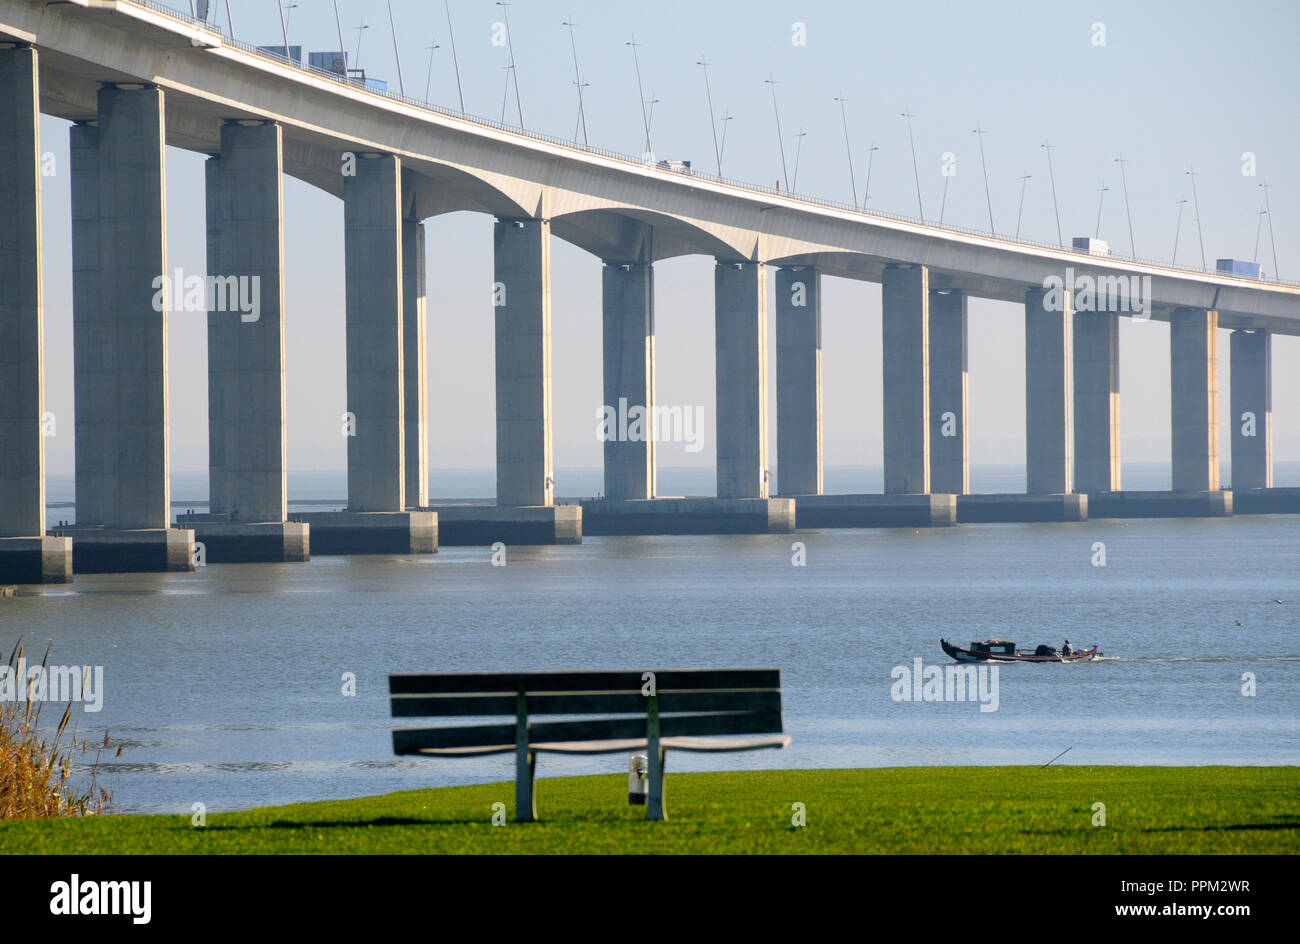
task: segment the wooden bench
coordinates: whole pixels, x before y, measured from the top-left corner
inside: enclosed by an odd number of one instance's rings
[[[393,718],[510,716],[512,722],[396,729],[392,735],[396,755],[467,757],[513,752],[516,756],[516,820],[535,821],[534,774],[538,753],[593,754],[646,751],[648,763],[647,820],[666,820],[663,777],[666,751],[725,752],[787,747],[791,739],[782,733],[780,669],[776,668],[698,669],[656,671],[592,671],[515,673],[391,674],[389,680]],[[539,716],[589,716],[573,720],[533,720]],[[767,735],[740,739],[736,735]]]

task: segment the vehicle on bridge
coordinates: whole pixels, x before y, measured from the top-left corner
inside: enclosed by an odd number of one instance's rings
[[[658,169],[687,174],[692,173],[690,161],[666,159],[659,161],[657,165]]]
[[[1216,272],[1258,279],[1262,279],[1264,275],[1261,265],[1256,262],[1228,259],[1216,259]]]
[[[971,642],[968,649],[962,649],[941,638],[940,643],[945,653],[958,662],[1006,663],[1013,662],[1071,662],[1090,661],[1102,655],[1096,645],[1087,650],[1074,650],[1067,655],[1048,645],[1038,645],[1033,652],[1026,650],[1017,650],[1014,642],[992,639]]]
[[[1107,241],[1094,237],[1074,237],[1072,241],[1072,248],[1076,251],[1084,252],[1091,255],[1110,256],[1110,249]]]

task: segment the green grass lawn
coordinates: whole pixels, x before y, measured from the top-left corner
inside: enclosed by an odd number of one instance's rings
[[[205,828],[192,827],[189,815],[116,816],[0,823],[0,853],[673,853],[1300,853],[1300,768],[1292,767],[951,767],[668,774],[666,792],[670,821],[646,823],[643,808],[626,805],[626,775],[541,779],[536,783],[540,823],[514,823],[512,782],[403,792],[378,797],[294,805],[208,815]],[[493,803],[504,802],[510,817],[500,828],[491,824]],[[1105,803],[1106,826],[1093,826],[1093,803]],[[791,825],[795,803],[805,806],[806,826]]]

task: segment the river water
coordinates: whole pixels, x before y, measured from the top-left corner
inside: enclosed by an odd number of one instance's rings
[[[80,715],[80,733],[94,740],[106,730],[125,751],[104,763],[107,784],[127,811],[184,812],[200,801],[212,811],[513,777],[513,759],[412,760],[391,755],[387,672],[779,665],[783,674],[787,751],[714,756],[670,755],[670,769],[1047,763],[1104,764],[1300,764],[1300,519],[1266,515],[1222,520],[1114,520],[1042,525],[963,525],[955,528],[813,531],[792,535],[693,537],[588,537],[580,547],[507,548],[506,566],[492,566],[488,549],[448,548],[431,557],[317,557],[307,564],[210,565],[193,574],[80,576],[68,587],[33,588],[0,602],[0,659],[20,636],[31,654],[50,644],[52,663],[104,666],[103,710]],[[998,671],[996,711],[973,701],[900,701],[902,668],[949,664],[938,646],[941,635],[962,643],[994,636],[1021,644],[1100,644],[1106,658],[1082,665],[1007,665]],[[539,776],[626,770],[625,756],[540,759]],[[343,695],[345,673],[356,675],[356,695]],[[796,540],[804,544],[804,566],[794,566]]]

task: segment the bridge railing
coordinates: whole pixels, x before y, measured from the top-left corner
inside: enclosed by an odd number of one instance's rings
[[[986,238],[994,238],[1013,245],[1056,251],[1077,252],[1082,260],[1128,262],[1159,267],[1174,271],[1242,279],[1264,285],[1300,286],[1300,281],[1273,279],[1251,279],[1211,269],[1142,257],[1113,254],[1101,257],[1060,244],[1014,237],[973,227],[944,223],[878,210],[868,210],[850,203],[792,192],[723,176],[694,171],[680,172],[657,168],[654,157],[643,158],[596,146],[584,145],[542,132],[513,126],[503,122],[413,98],[394,91],[375,89],[345,75],[316,67],[235,38],[217,23],[209,23],[157,0],[118,0],[124,3],[144,7],[222,36],[222,43],[316,77],[417,108],[582,153],[594,155],[641,168],[648,168],[666,176],[695,179],[716,183],[751,193],[779,197],[818,207],[854,213],[866,219],[884,219],[928,227],[941,233],[948,232]]]

